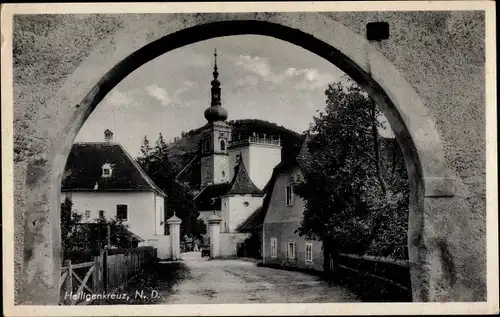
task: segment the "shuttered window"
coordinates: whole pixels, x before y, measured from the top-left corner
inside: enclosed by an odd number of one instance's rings
[[[271,241],[271,258],[277,258],[277,239],[275,238],[271,238],[270,243]]]
[[[286,206],[291,206],[293,202],[293,192],[292,187],[293,186],[290,185],[286,186]]]
[[[307,263],[311,263],[312,261],[312,243],[306,243],[305,248],[305,260]]]
[[[295,242],[288,242],[287,247],[287,259],[295,259],[295,251],[296,253],[295,246]]]

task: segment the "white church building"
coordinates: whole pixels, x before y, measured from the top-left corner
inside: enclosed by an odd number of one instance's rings
[[[211,105],[203,112],[207,122],[202,131],[199,156],[192,160],[178,175],[179,180],[195,168],[200,170],[194,174],[199,175],[199,190],[195,192],[195,201],[200,213],[200,218],[206,220],[214,214],[222,218],[220,239],[221,251],[221,256],[236,255],[236,246],[246,238],[248,234],[239,232],[238,227],[248,219],[258,208],[262,206],[264,194],[263,190],[272,175],[274,167],[281,162],[281,146],[279,137],[254,135],[243,138],[233,135],[231,126],[225,122],[228,116],[227,110],[221,106],[221,84],[218,78],[217,60],[215,59],[213,78],[211,82]]]

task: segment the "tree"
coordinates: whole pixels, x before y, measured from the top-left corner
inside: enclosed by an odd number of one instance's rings
[[[325,248],[325,259],[329,252],[346,252],[363,253],[369,248],[383,221],[387,220],[387,215],[400,206],[400,202],[404,197],[395,194],[394,188],[388,187],[381,162],[378,129],[381,125],[377,119],[381,113],[374,102],[357,86],[350,82],[347,86],[340,83],[330,84],[326,92],[326,109],[315,117],[307,133],[307,145],[310,156],[302,167],[303,178],[294,181],[294,192],[305,200],[304,217],[297,233],[310,239],[321,240]]]
[[[155,184],[163,190],[167,196],[165,200],[166,220],[175,213],[182,221],[181,226],[181,237],[186,234],[197,237],[199,234],[198,230],[202,228],[196,224],[199,213],[194,203],[194,198],[188,186],[177,181],[176,178],[177,172],[170,160],[170,152],[169,147],[161,133],[160,133],[154,147],[147,156],[142,156],[138,158],[138,162]],[[144,151],[143,155],[147,154]]]
[[[205,223],[202,219],[197,219],[195,222],[195,230],[191,233],[187,234],[194,240],[195,239],[202,241],[203,239],[203,234],[204,236],[207,232],[207,227]]]
[[[79,234],[79,230],[78,224],[81,222],[82,216],[73,210],[73,204],[72,199],[70,195],[66,195],[65,199],[61,205],[61,234],[62,250],[67,251],[75,248],[76,247],[80,246],[83,238]]]
[[[114,218],[110,219],[99,218],[92,224],[87,226],[89,231],[89,236],[92,242],[92,249],[101,249],[108,244],[108,225],[109,227],[109,248],[130,248],[135,247],[135,243],[137,240],[133,233],[129,229],[129,225],[122,222]]]
[[[140,148],[140,155],[138,159],[137,160],[141,167],[146,171],[146,170],[150,170],[151,161],[150,161],[153,149],[150,144],[149,139],[145,136],[144,136],[141,147]]]

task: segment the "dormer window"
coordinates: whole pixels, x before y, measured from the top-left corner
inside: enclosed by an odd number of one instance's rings
[[[102,166],[102,177],[105,178],[111,177],[112,173],[112,168],[110,164],[108,163],[107,163]]]
[[[226,147],[225,142],[225,140],[220,140],[220,147],[221,151],[225,151]]]

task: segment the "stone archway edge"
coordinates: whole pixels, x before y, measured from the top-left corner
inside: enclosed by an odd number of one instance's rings
[[[34,181],[26,185],[26,217],[25,232],[29,242],[38,239],[25,254],[25,283],[42,297],[31,302],[44,303],[51,295],[44,295],[52,284],[57,285],[59,277],[58,251],[59,187],[65,160],[71,148],[73,141],[82,125],[101,100],[125,77],[140,66],[170,50],[199,41],[221,36],[243,34],[257,34],[274,37],[298,45],[328,60],[353,77],[383,108],[403,150],[411,183],[409,242],[410,264],[413,269],[412,286],[416,300],[434,300],[446,297],[457,299],[469,298],[473,296],[451,292],[457,283],[456,279],[449,279],[442,269],[434,270],[436,266],[446,264],[446,257],[454,258],[454,272],[460,272],[467,262],[460,254],[468,248],[458,244],[457,234],[448,237],[446,230],[450,232],[458,228],[467,228],[467,220],[458,213],[467,210],[459,199],[448,199],[454,194],[453,175],[447,168],[442,145],[431,114],[416,91],[393,65],[365,39],[334,20],[318,13],[293,14],[281,13],[203,14],[187,20],[179,16],[166,18],[154,17],[149,26],[164,29],[167,35],[146,45],[136,43],[135,29],[126,27],[118,32],[133,38],[120,38],[126,42],[131,41],[131,48],[109,60],[95,62],[104,46],[112,45],[113,37],[92,52],[66,80],[49,105],[55,108],[53,124],[39,125],[39,135],[43,135],[54,148],[45,148],[46,159],[30,163],[27,174],[35,173]],[[77,106],[59,103],[76,97],[66,97],[69,91],[82,91],[90,91]],[[473,290],[471,281],[481,275],[474,273],[473,278],[453,272],[454,276],[465,276],[461,285]],[[103,76],[95,76],[97,70],[109,71]],[[476,257],[479,252],[474,248],[468,253]],[[425,199],[425,197],[446,197],[445,201],[439,199]],[[80,79],[81,73],[90,72],[89,76]],[[454,220],[452,226],[445,226],[450,219]],[[426,217],[435,213],[440,219]],[[38,219],[37,223],[30,224],[31,219]],[[435,254],[436,244],[441,250]],[[52,264],[47,263],[49,257]]]

